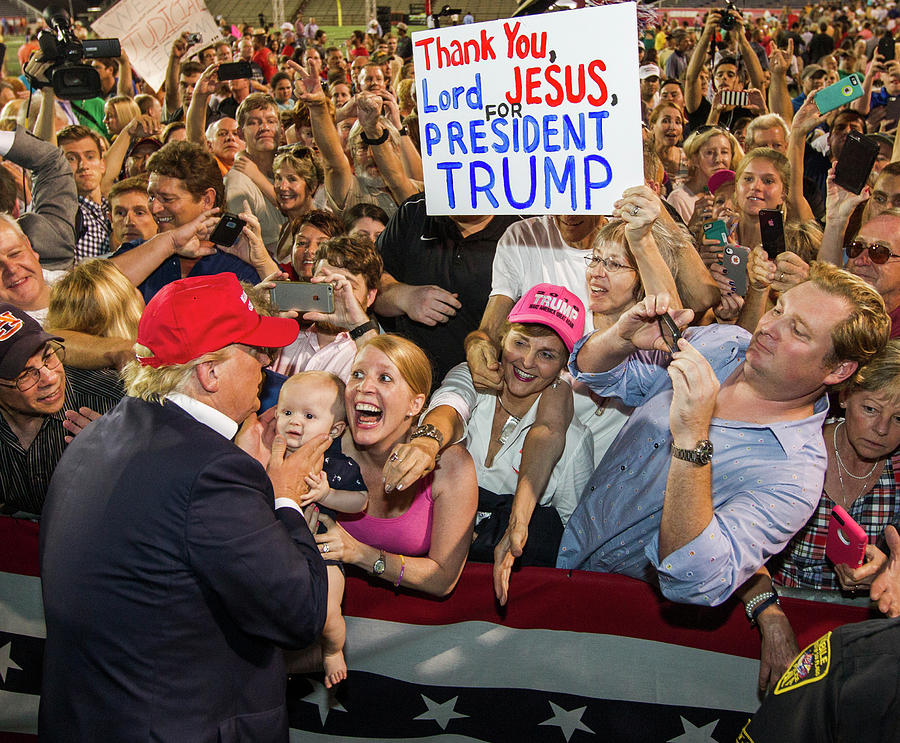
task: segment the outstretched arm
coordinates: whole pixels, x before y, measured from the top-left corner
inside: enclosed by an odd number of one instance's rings
[[[516,489],[507,528],[494,550],[493,578],[495,595],[501,607],[507,603],[510,575],[516,558],[521,556],[528,538],[530,520],[547,487],[552,473],[564,452],[566,441],[566,433],[574,415],[574,405],[572,391],[567,383],[559,382],[545,390],[539,400],[536,418],[524,440]]]
[[[311,128],[324,165],[326,191],[340,208],[345,202],[347,193],[352,186],[354,177],[350,164],[342,148],[339,134],[327,107],[327,99],[319,81],[319,67],[314,61],[310,61],[308,70],[289,60],[288,65],[296,72],[295,98],[306,103],[310,112]]]
[[[789,37],[786,51],[774,48],[769,58],[769,67],[771,74],[771,79],[768,94],[769,107],[772,112],[780,115],[790,125],[794,114],[793,107],[787,84],[787,73],[794,55],[793,39]]]
[[[32,211],[19,218],[18,222],[40,257],[42,266],[49,268],[67,268],[71,266],[75,243],[75,221],[78,208],[77,195],[73,173],[60,149],[49,143],[41,140],[21,128],[17,128],[10,148],[4,158],[32,172]]]
[[[721,19],[721,15],[715,11],[710,11],[707,16],[703,31],[692,53],[685,75],[685,111],[690,114],[697,110],[701,103],[703,95],[699,82],[700,71],[705,63],[712,37]]]
[[[764,692],[773,687],[799,652],[795,635],[786,615],[777,603],[771,603],[756,615],[756,620],[761,636],[761,652],[758,682],[759,689]],[[755,605],[766,600],[758,598],[767,593],[774,593],[771,577],[767,568],[763,566],[735,593],[745,606],[755,599]]]
[[[370,145],[371,151],[379,170],[396,202],[400,203],[419,192],[419,188],[406,174],[399,156],[389,136],[383,143]],[[380,96],[368,93],[360,93],[357,97],[358,120],[366,137],[370,140],[377,140],[387,133],[380,120],[381,111],[384,104]]]

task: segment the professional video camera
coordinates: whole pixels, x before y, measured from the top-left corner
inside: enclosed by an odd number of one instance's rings
[[[724,9],[720,11],[720,28],[724,31],[731,31],[740,23],[737,8],[731,0],[726,0],[725,7]]]
[[[82,42],[75,34],[69,15],[64,9],[48,6],[42,15],[49,28],[39,32],[38,38],[43,60],[52,64],[47,73],[47,77],[57,97],[69,100],[82,100],[102,95],[99,73],[90,65],[83,63],[83,59],[116,58],[122,54],[118,39],[89,39]],[[34,87],[43,87],[49,83],[29,77]]]

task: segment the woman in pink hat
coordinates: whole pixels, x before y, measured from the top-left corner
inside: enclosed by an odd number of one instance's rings
[[[573,346],[582,337],[586,310],[579,298],[565,287],[542,283],[529,289],[511,310],[501,340],[501,371],[504,386],[499,394],[476,391],[467,363],[452,368],[433,395],[422,424],[438,429],[446,441],[463,441],[474,460],[479,488],[479,501],[474,542],[469,551],[471,559],[493,563],[495,546],[515,528],[524,526],[526,537],[521,564],[553,566],[563,528],[593,470],[593,445],[587,429],[575,417],[567,431],[545,431],[539,452],[525,444],[525,439],[535,424],[539,399],[546,389],[558,386]],[[497,596],[505,603],[506,587]],[[398,449],[397,453],[404,457],[411,453]]]

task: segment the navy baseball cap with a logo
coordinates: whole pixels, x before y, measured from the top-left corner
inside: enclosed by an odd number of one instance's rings
[[[29,359],[50,340],[62,341],[63,339],[45,332],[37,321],[32,318],[23,310],[9,303],[0,303],[0,378],[11,380],[16,378],[25,368]]]

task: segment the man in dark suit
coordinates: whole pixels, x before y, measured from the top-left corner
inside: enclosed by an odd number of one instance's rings
[[[284,439],[275,437],[268,470],[231,441],[243,421],[254,425],[262,367],[269,363],[268,353],[295,340],[298,330],[294,320],[259,316],[234,274],[188,278],[165,286],[149,303],[140,321],[136,360],[124,371],[127,395],[118,406],[79,434],[62,457],[49,487],[40,537],[42,584],[47,629],[39,733],[44,741],[288,741],[283,648],[304,648],[320,634],[326,613],[326,570],[298,505],[304,474],[320,470],[329,439],[323,434],[286,458]],[[246,425],[237,440],[252,439],[253,425]]]

